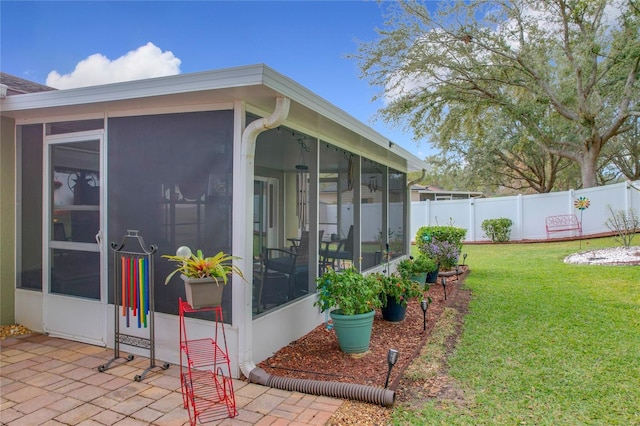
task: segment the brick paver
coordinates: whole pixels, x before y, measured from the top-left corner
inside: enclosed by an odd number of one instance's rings
[[[149,359],[137,356],[131,363],[116,362],[106,371],[98,372],[97,367],[107,362],[114,355],[112,350],[86,344],[35,334],[30,336],[12,337],[0,342],[0,424],[10,426],[34,425],[39,426],[73,425],[84,426],[112,425],[117,426],[190,426],[189,414],[183,405],[180,382],[180,366],[172,365],[166,370],[154,367],[141,382],[132,381],[133,377],[149,366]],[[296,426],[323,425],[342,404],[342,400],[270,388],[233,379],[238,414],[235,418],[216,421],[212,425],[248,425],[271,426],[285,425]],[[158,367],[164,363],[157,361]]]

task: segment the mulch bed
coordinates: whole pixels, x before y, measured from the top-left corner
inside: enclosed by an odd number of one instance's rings
[[[468,271],[464,266],[459,277],[451,276],[446,278],[446,300],[440,277],[438,283],[430,286],[424,295],[432,298],[432,302],[427,311],[427,321],[426,332],[423,328],[423,312],[420,306],[420,300],[413,300],[409,303],[405,319],[400,322],[390,322],[383,320],[381,312],[377,311],[375,316],[369,351],[363,354],[351,355],[340,351],[334,329],[329,331],[324,323],[306,335],[281,349],[268,359],[259,364],[268,374],[278,376],[359,384],[376,387],[384,387],[388,371],[387,352],[392,348],[399,351],[399,358],[390,375],[389,388],[394,390],[398,387],[402,374],[416,356],[420,353],[444,307],[454,302],[460,291],[462,283]]]

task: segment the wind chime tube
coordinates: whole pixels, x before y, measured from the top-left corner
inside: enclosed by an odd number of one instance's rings
[[[120,264],[121,269],[120,274],[121,272],[121,294],[122,316],[126,316],[126,281],[125,276],[126,272],[125,259],[124,257],[121,257],[121,266]],[[117,300],[113,302],[117,303]]]

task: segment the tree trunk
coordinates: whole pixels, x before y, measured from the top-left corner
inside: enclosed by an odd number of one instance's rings
[[[589,188],[598,186],[597,179],[597,162],[598,154],[592,150],[585,153],[581,156],[580,166],[581,170],[582,184],[582,188]]]

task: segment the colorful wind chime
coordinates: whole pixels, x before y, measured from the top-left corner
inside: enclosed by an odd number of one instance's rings
[[[121,256],[121,263],[122,309],[122,316],[126,318],[126,326],[130,328],[130,315],[137,318],[137,326],[147,328],[150,309],[149,281],[149,259],[140,257],[131,257]]]

